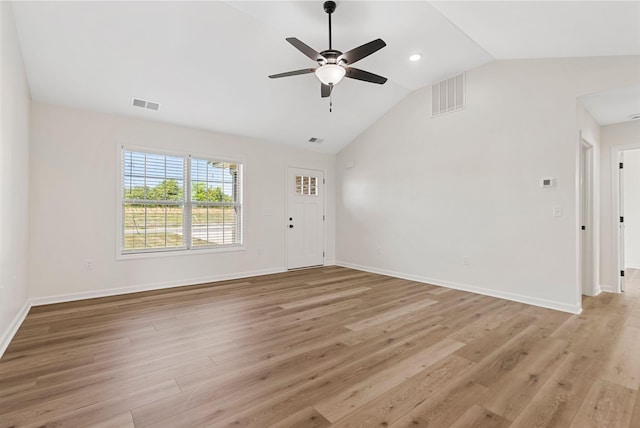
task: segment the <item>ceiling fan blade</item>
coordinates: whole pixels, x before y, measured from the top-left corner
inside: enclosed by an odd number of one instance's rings
[[[346,67],[346,72],[345,77],[368,82],[380,84],[384,84],[387,80],[387,78],[365,71],[358,69],[350,67]]]
[[[298,39],[293,37],[286,38],[286,40],[296,48],[312,60],[317,62],[321,60],[326,61],[326,59],[319,53]]]
[[[276,78],[286,77],[305,74],[313,73],[315,70],[310,68],[308,69],[304,69],[287,72],[268,76],[268,77],[273,79]]]
[[[321,97],[329,97],[331,94],[331,87],[327,85],[323,84],[321,84]]]
[[[386,43],[381,39],[377,39],[353,49],[349,51],[344,53],[338,57],[338,63],[341,60],[345,60],[348,65],[352,64],[368,56],[386,46]]]

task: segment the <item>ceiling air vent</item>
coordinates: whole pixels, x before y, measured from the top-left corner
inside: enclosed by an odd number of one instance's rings
[[[317,144],[321,144],[323,140],[316,137],[311,137],[308,141],[308,142]]]
[[[432,86],[432,117],[436,117],[448,113],[463,110],[465,106],[465,74],[461,73],[442,81],[434,83]]]
[[[158,111],[161,104],[141,99],[133,98],[132,101],[132,106],[149,109],[154,111]]]

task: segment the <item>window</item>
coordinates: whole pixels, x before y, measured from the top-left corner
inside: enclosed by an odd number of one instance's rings
[[[121,254],[178,250],[235,247],[242,245],[242,167],[241,163],[137,151],[122,150],[122,227]]]
[[[299,195],[318,196],[317,189],[317,177],[303,176],[296,176],[296,194]]]

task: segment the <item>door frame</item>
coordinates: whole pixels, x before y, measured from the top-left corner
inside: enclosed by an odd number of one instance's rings
[[[313,170],[322,172],[324,181],[322,184],[323,188],[322,195],[323,212],[322,214],[324,219],[323,221],[322,244],[324,256],[322,266],[326,266],[327,254],[326,244],[327,240],[327,228],[326,205],[326,189],[327,173],[325,168],[314,166],[285,163],[284,173],[285,211],[283,218],[284,244],[285,250],[284,254],[285,258],[284,260],[285,270],[291,270],[289,267],[289,249],[287,232],[288,234],[288,218],[289,208],[288,179],[289,169],[293,168]],[[293,270],[306,269],[304,267],[302,268],[294,268]]]
[[[612,251],[613,259],[616,263],[616,269],[615,274],[617,279],[614,292],[621,293],[624,288],[624,283],[623,278],[620,274],[620,267],[624,265],[623,255],[620,250],[621,243],[619,229],[620,206],[621,200],[621,190],[619,184],[619,165],[621,153],[630,150],[640,149],[640,142],[631,144],[611,146],[611,185],[612,207],[612,216],[610,228],[612,235],[613,246]]]
[[[599,275],[598,268],[598,252],[596,236],[597,227],[595,207],[594,177],[595,163],[594,149],[595,145],[584,138],[581,133],[579,148],[578,189],[578,266],[578,275],[580,295],[596,296],[601,291],[597,279]],[[584,233],[581,229],[583,225],[587,226]]]

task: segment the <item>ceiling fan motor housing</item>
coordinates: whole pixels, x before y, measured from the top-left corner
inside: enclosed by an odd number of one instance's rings
[[[345,65],[347,60],[342,59],[338,63],[338,59],[342,53],[341,51],[330,49],[332,50],[326,50],[319,53],[325,58],[317,60],[321,65],[328,64],[334,64]],[[326,59],[326,61],[323,60]]]

